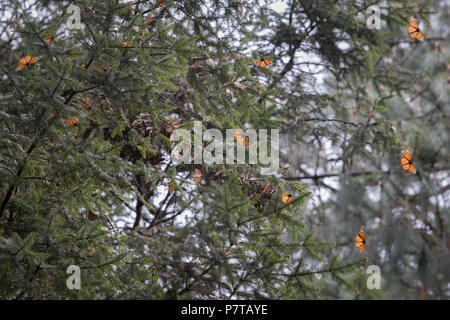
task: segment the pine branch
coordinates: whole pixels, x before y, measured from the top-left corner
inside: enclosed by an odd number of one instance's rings
[[[368,258],[364,258],[355,262],[340,266],[335,268],[331,267],[326,269],[323,269],[312,271],[297,273],[290,274],[280,273],[272,273],[272,275],[288,277],[300,277],[310,275],[328,273],[333,273],[341,271],[349,268],[353,266],[362,264],[363,263],[367,262]]]
[[[390,170],[386,171],[371,171],[363,172],[343,173],[334,173],[319,175],[311,175],[292,177],[285,177],[282,179],[289,180],[307,180],[305,179],[317,180],[330,177],[334,177],[345,176],[345,175],[350,176],[366,176],[374,174],[391,174]]]

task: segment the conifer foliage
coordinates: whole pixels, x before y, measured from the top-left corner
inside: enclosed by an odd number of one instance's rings
[[[422,19],[427,19],[431,7],[398,0],[383,19],[392,32],[390,40],[382,30],[370,30],[358,13],[366,11],[370,1],[298,0],[280,1],[102,1],[0,0],[0,299],[229,299],[234,298],[309,299],[367,294],[361,285],[368,259],[381,265],[385,249],[395,230],[373,228],[367,234],[367,255],[350,244],[362,226],[370,230],[373,220],[394,223],[393,218],[375,217],[375,205],[361,194],[357,207],[350,207],[351,198],[375,182],[392,189],[388,197],[413,178],[402,178],[391,184],[383,178],[394,166],[385,171],[381,160],[398,162],[398,175],[404,174],[400,162],[401,135],[417,134],[406,147],[417,149],[420,142],[424,150],[412,155],[422,179],[432,179],[434,191],[417,197],[444,196],[449,161],[440,157],[448,154],[448,136],[444,133],[436,139],[442,143],[439,150],[426,144],[424,132],[414,119],[402,123],[395,108],[404,95],[415,95],[410,80],[414,77],[423,92],[447,84],[419,78],[420,67],[405,60],[403,48],[395,46],[410,16],[419,12]],[[172,159],[173,133],[177,128],[192,129],[195,121],[201,121],[203,129],[215,128],[223,132],[235,128],[282,129],[281,168],[275,176],[260,175],[260,164],[180,164]],[[415,253],[420,254],[418,283],[423,296],[445,296],[444,287],[427,278],[432,264],[444,284],[449,279],[441,264],[429,260],[445,258],[448,223],[441,210],[448,210],[448,205],[428,207],[439,220],[432,220]],[[382,203],[379,210],[387,215],[415,201],[405,188],[403,196]],[[448,132],[448,112],[441,94],[430,96],[446,120],[432,113],[428,115]],[[81,267],[81,287],[72,291],[66,284],[69,264]],[[433,63],[439,71],[448,51],[448,42]],[[324,179],[331,168],[340,182],[329,186]],[[79,8],[81,29],[69,27],[77,12],[73,7]],[[251,141],[236,133],[235,143],[250,148]],[[390,297],[408,296],[396,286],[388,288]],[[363,210],[356,222],[344,218]],[[369,166],[360,164],[373,151]],[[433,178],[428,174],[439,171],[446,175]],[[425,216],[428,212],[416,208],[415,214]],[[335,196],[321,199],[325,191]],[[340,246],[350,238],[347,248]]]

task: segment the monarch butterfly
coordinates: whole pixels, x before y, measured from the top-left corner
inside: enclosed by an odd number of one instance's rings
[[[98,217],[98,215],[91,211],[89,211],[88,218],[90,221],[93,221],[97,219]]]
[[[82,136],[82,134],[80,130],[76,127],[75,128],[75,129],[73,133],[73,136],[76,138],[78,138]]]
[[[293,199],[293,195],[291,193],[287,192],[286,192],[282,194],[282,202],[288,204],[286,203],[290,203]]]
[[[165,6],[164,5],[163,0],[157,0],[156,6],[159,7]]]
[[[38,61],[40,59],[37,57],[32,57],[28,55],[19,60],[19,65],[16,70],[17,71],[21,70],[30,65]]]
[[[414,174],[416,174],[416,170],[415,167],[412,162],[412,157],[408,150],[406,150],[402,152],[404,153],[404,154],[401,160],[401,162],[402,166],[405,171],[408,171]]]
[[[90,107],[91,101],[89,97],[86,97],[82,106],[84,108],[82,109],[89,110],[90,110]]]
[[[356,234],[355,241],[355,246],[359,248],[360,252],[362,252],[366,244],[366,238],[363,232],[361,231],[357,236]]]
[[[147,16],[145,20],[145,24],[150,24],[153,20],[154,22],[154,19],[148,16]]]
[[[418,22],[415,18],[411,17],[409,19],[409,25],[407,29],[410,37],[411,39],[415,39],[420,41],[423,42],[424,40],[423,34],[419,28],[418,23]]]
[[[260,58],[261,59],[257,59],[255,62],[258,67],[264,68],[268,65],[273,63],[273,62],[265,58]]]
[[[195,171],[193,175],[194,180],[197,182],[201,181],[202,177],[202,174],[200,170],[196,169],[195,170]]]
[[[72,126],[78,126],[80,123],[80,121],[78,117],[74,116],[66,120],[66,123]]]
[[[235,133],[234,139],[242,146],[244,145],[244,140],[245,142],[245,146],[249,147],[249,141],[248,137],[244,137],[246,138],[244,139],[243,131],[240,129],[234,129]]]
[[[46,42],[50,45],[54,44],[53,43],[53,37],[47,36],[45,38],[45,42]]]
[[[106,72],[106,69],[103,64],[98,67],[97,68],[98,71],[101,72]]]

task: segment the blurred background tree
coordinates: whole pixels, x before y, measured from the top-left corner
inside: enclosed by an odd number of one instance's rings
[[[70,2],[42,1],[2,1],[0,109],[0,297],[9,299],[110,298],[182,299],[187,298],[448,298],[448,168],[448,48],[445,5],[407,1],[382,2],[382,30],[368,30],[365,10],[376,1],[136,1],[73,1],[80,8],[82,30],[67,30]],[[283,165],[276,176],[260,176],[259,165],[179,165],[170,158],[172,132],[178,128],[192,129],[195,119],[205,128],[282,129],[281,154]],[[382,290],[367,290],[365,266],[379,264],[383,278]],[[406,28],[410,15],[418,18],[426,36],[424,44],[409,40]],[[66,267],[71,264],[82,267],[81,290],[66,289]],[[400,168],[401,148],[412,149],[418,175],[409,175]],[[361,228],[367,233],[368,243],[362,254],[354,245],[354,238]]]
[[[450,197],[449,186],[449,132],[450,118],[449,99],[450,51],[448,39],[449,29],[445,22],[449,17],[449,3],[440,1],[423,1],[403,3],[396,1],[381,2],[382,28],[377,35],[378,47],[388,50],[376,52],[370,57],[367,68],[348,80],[348,73],[325,72],[322,83],[323,94],[315,94],[305,102],[305,96],[291,97],[287,102],[296,118],[286,128],[287,146],[285,160],[291,169],[287,179],[313,185],[314,200],[307,215],[310,227],[317,230],[317,239],[337,242],[332,252],[337,252],[343,262],[361,255],[354,246],[354,237],[362,227],[366,234],[368,244],[363,252],[368,258],[366,265],[379,265],[383,279],[381,292],[366,289],[365,269],[355,270],[352,282],[360,290],[353,293],[333,282],[322,278],[320,287],[326,296],[333,298],[353,298],[360,299],[378,297],[401,299],[448,299],[450,293],[449,246],[448,242]],[[406,28],[410,15],[418,19],[425,34],[424,43],[409,39]],[[400,162],[402,151],[410,148],[417,171],[416,175],[404,171]],[[358,51],[350,41],[344,41],[338,48],[353,53]],[[376,1],[362,1],[362,10]],[[351,26],[351,18],[345,18],[346,25]],[[348,8],[344,11],[351,14],[354,9]]]

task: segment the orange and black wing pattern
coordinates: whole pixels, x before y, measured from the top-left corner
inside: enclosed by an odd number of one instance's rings
[[[287,192],[286,192],[282,194],[282,202],[286,204],[290,203],[293,199],[293,195],[291,193]]]
[[[412,157],[408,150],[405,150],[403,156],[401,159],[401,164],[404,170],[407,171],[412,172],[410,173],[416,174],[416,169],[412,161]]]
[[[411,39],[415,39],[419,41],[423,42],[424,40],[423,34],[419,27],[418,22],[415,18],[411,17],[410,16],[409,23],[408,28],[407,28],[409,35]]]
[[[360,252],[362,252],[366,244],[366,238],[363,232],[361,231],[357,236],[356,234],[355,241],[355,246],[359,248]]]
[[[259,67],[264,68],[268,65],[273,63],[273,62],[265,58],[260,58],[255,61],[255,64]]]
[[[19,65],[16,70],[17,71],[21,70],[30,65],[36,63],[39,59],[39,57],[34,57],[27,55],[19,60]]]

